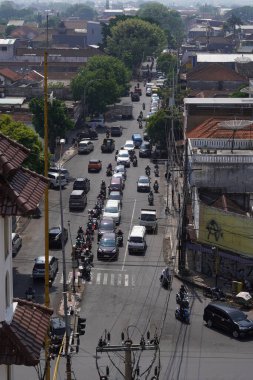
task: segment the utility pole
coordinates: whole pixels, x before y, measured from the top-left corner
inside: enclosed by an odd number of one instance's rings
[[[159,349],[159,341],[157,335],[155,334],[153,339],[150,340],[150,334],[151,333],[147,332],[147,341],[145,341],[144,336],[141,336],[140,342],[136,344],[132,340],[129,336],[125,339],[123,331],[121,335],[122,345],[110,345],[110,333],[105,332],[105,338],[100,337],[96,351],[96,361],[98,361],[99,353],[111,353],[113,352],[118,353],[123,352],[125,353],[124,360],[124,374],[120,372],[124,377],[125,380],[135,380],[138,375],[142,376],[144,373],[148,373],[146,369],[143,369],[143,373],[140,375],[140,368],[139,363],[135,363],[132,358],[132,352],[155,351],[155,356]],[[99,374],[101,380],[108,380],[109,372],[109,366],[106,367],[106,375],[101,374],[97,362],[97,367]],[[154,380],[159,378],[160,367],[155,367],[155,375]]]

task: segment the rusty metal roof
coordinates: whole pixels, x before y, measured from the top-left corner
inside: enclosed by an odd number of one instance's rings
[[[11,324],[2,321],[2,327],[0,327],[0,364],[10,365],[14,364],[17,365],[34,366],[38,364],[40,360],[40,355],[44,340],[48,330],[50,322],[50,318],[53,313],[53,310],[39,304],[19,299],[12,300],[17,303]]]
[[[12,170],[19,168],[23,161],[28,157],[29,153],[29,149],[26,148],[22,145],[9,138],[1,133],[0,134],[0,174],[6,175]]]

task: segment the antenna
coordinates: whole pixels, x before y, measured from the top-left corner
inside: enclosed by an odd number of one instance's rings
[[[226,129],[231,130],[233,131],[232,138],[232,142],[231,153],[233,153],[234,148],[234,144],[235,134],[237,130],[240,130],[245,128],[253,124],[253,121],[249,120],[239,120],[235,119],[233,120],[226,120],[222,122],[218,123],[218,126],[223,128]]]

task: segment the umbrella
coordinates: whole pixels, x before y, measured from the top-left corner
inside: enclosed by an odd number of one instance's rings
[[[249,292],[239,292],[236,296],[236,298],[241,298],[246,301],[248,301],[252,298]]]

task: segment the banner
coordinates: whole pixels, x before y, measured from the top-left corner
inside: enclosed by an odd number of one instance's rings
[[[253,256],[253,219],[246,216],[236,214],[201,204],[200,210],[200,214],[199,237],[197,241],[225,249],[235,253]]]

